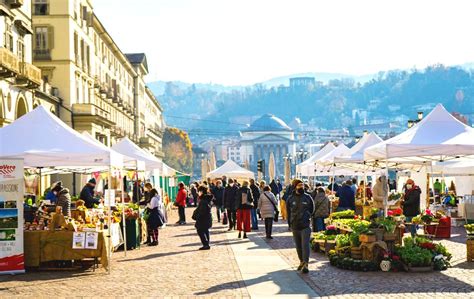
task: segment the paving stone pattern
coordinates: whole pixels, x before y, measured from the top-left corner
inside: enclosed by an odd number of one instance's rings
[[[453,228],[453,237],[448,240],[440,240],[450,251],[453,255],[451,268],[445,271],[424,273],[411,273],[401,272],[397,273],[371,272],[358,272],[339,269],[331,266],[325,255],[320,253],[312,253],[310,263],[310,275],[301,275],[310,286],[319,294],[324,297],[339,298],[364,298],[368,297],[375,298],[474,298],[474,263],[466,263],[466,255],[465,234],[463,228]],[[274,240],[268,240],[269,245],[278,250],[287,262],[296,267],[299,262],[293,246],[293,240],[286,224],[278,223],[274,229]],[[263,231],[258,234],[263,236]]]

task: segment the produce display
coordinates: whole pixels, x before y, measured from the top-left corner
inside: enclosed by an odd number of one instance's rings
[[[443,244],[435,243],[430,239],[420,236],[414,237],[416,238],[408,237],[404,238],[404,246],[398,247],[396,251],[405,267],[411,268],[422,267],[431,267],[435,270],[446,270],[450,265],[449,261],[452,259],[452,255]]]
[[[335,212],[331,213],[330,218],[333,219],[337,219],[348,218],[353,219],[354,217],[354,211],[352,210],[344,210],[346,211]]]
[[[465,227],[467,233],[470,235],[473,235],[474,233],[474,224],[468,224],[463,226]]]

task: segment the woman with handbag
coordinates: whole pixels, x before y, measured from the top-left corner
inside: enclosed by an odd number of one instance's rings
[[[159,194],[157,190],[153,188],[150,191],[150,195],[151,199],[147,206],[148,213],[147,226],[149,232],[152,240],[148,245],[150,246],[154,246],[158,245],[158,239],[159,233],[158,228],[164,225],[163,203]]]
[[[265,223],[266,239],[273,239],[272,235],[271,237],[272,231],[273,221],[277,221],[278,217],[277,201],[274,194],[271,191],[271,187],[267,185],[264,187],[263,192],[260,196],[258,204],[258,207],[263,218]]]
[[[211,205],[213,197],[212,194],[209,194],[207,186],[202,185],[198,187],[198,193],[199,199],[197,208],[193,211],[192,219],[196,221],[195,227],[200,238],[203,246],[198,250],[210,250],[210,235],[209,230],[212,226],[212,220]]]

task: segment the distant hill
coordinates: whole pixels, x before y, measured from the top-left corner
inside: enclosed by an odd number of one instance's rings
[[[351,79],[359,83],[363,84],[371,80],[376,77],[376,74],[360,75],[362,76],[344,74],[338,73],[327,73],[311,72],[303,73],[295,74],[273,78],[269,80],[262,82],[262,84],[268,87],[277,87],[282,85],[287,86],[289,85],[289,79],[296,77],[314,77],[316,81],[322,82],[326,85],[330,80],[341,79]]]

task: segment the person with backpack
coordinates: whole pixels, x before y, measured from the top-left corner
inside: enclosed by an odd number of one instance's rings
[[[229,178],[228,183],[224,190],[223,201],[223,205],[227,212],[229,227],[228,231],[235,229],[236,223],[236,204],[235,204],[238,188],[234,183],[233,179]]]
[[[288,224],[292,232],[297,253],[301,264],[298,266],[297,270],[305,274],[309,272],[308,266],[309,264],[310,246],[311,228],[311,219],[314,212],[314,202],[309,194],[305,193],[303,181],[296,179],[292,182],[293,190],[294,190],[288,199],[286,209],[287,207]]]
[[[260,196],[258,203],[258,208],[260,211],[262,218],[264,219],[266,236],[267,239],[273,239],[272,234],[272,230],[273,222],[275,217],[275,213],[277,210],[277,201],[274,195],[271,191],[270,185],[269,187],[268,185],[264,187],[263,192]]]

